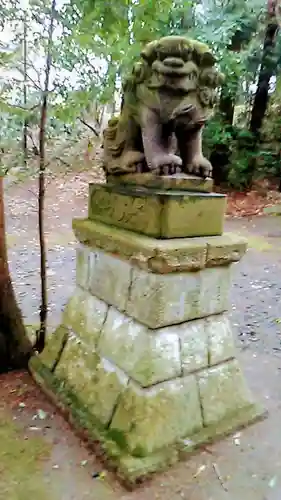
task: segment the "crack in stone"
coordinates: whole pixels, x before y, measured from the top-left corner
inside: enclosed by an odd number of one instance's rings
[[[116,399],[115,403],[113,406],[111,416],[106,426],[107,431],[110,427],[112,423],[113,419],[118,407],[124,392],[125,392],[128,387],[130,380],[129,376],[128,379],[124,388],[118,395]],[[123,373],[125,373],[124,371]]]
[[[90,247],[92,248],[89,250],[88,261],[88,268],[87,287],[87,291],[88,291],[93,295],[94,295],[92,292],[92,276],[95,270],[96,264],[97,264],[98,256],[99,249]]]
[[[53,373],[54,373],[56,368],[58,365],[61,359],[63,353],[67,344],[69,336],[69,332],[67,333],[65,333],[65,335],[62,341],[62,343],[58,353],[53,364],[53,365],[50,370],[52,374]]]
[[[205,422],[204,415],[204,411],[201,396],[200,392],[200,388],[198,376],[194,375],[195,377],[198,392],[198,396],[200,409],[202,422],[203,427],[207,427],[206,423]]]
[[[127,298],[125,306],[124,311],[127,311],[129,303],[131,298],[131,294],[133,285],[134,277],[134,268],[131,264],[130,271],[129,284],[127,294]]]
[[[112,307],[108,305],[107,304],[107,308],[104,319],[101,326],[98,337],[96,343],[97,353],[100,354],[100,352],[98,352],[98,345],[100,341],[104,327],[108,317],[109,311],[109,309]]]
[[[212,366],[211,365],[211,344],[210,333],[208,333],[207,342],[207,359],[208,367]],[[205,321],[205,330],[206,332],[207,324],[206,319]]]
[[[181,335],[178,335],[179,349],[180,361],[181,373],[181,377],[185,376],[184,375],[184,370],[182,360],[182,340],[180,336]]]
[[[160,225],[160,231],[159,237],[162,238],[163,238],[163,230],[164,232],[163,224],[163,220],[165,209],[165,197],[161,196],[159,197],[160,201],[160,211],[159,215]]]

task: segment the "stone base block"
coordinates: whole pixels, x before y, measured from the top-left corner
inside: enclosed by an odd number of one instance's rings
[[[178,190],[153,189],[145,186],[135,186],[116,184],[90,184],[89,207],[89,219],[98,221],[157,238],[175,238],[203,236],[216,236],[222,234],[226,204],[226,196],[214,193],[203,193]]]
[[[77,426],[86,429],[92,439],[100,441],[121,475],[132,481],[142,476],[166,466],[179,458],[181,454],[260,417],[264,413],[255,403],[244,379],[238,362],[227,317],[223,314],[163,328],[151,329],[136,321],[84,291],[78,290],[67,306],[63,319],[63,323],[49,339],[43,353],[31,359],[30,367],[40,384],[53,395],[58,403],[69,410]]]
[[[229,265],[204,268],[195,272],[173,272],[166,274],[154,273],[136,266],[129,262],[101,250],[82,247],[77,252],[77,285],[106,303],[115,307],[120,311],[151,328],[156,328],[179,323],[198,318],[220,313],[227,310],[231,275]],[[92,307],[90,298],[84,307]]]

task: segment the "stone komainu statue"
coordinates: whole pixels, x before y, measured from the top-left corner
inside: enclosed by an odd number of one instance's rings
[[[132,72],[123,85],[123,98],[120,116],[112,118],[104,132],[104,169],[107,175],[116,175],[154,171],[156,175],[169,175],[180,172],[206,177],[211,175],[212,168],[210,162],[202,155],[202,128],[210,115],[216,99],[216,90],[222,81],[223,76],[215,68],[215,59],[210,50],[205,44],[179,36],[169,36],[147,44],[141,54],[140,61],[134,65]]]

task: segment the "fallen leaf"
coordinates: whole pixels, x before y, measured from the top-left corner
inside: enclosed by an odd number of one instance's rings
[[[199,467],[196,472],[193,476],[195,478],[199,476],[206,468],[206,465],[203,465],[199,466]]]
[[[271,478],[268,484],[270,488],[274,488],[276,486],[277,480],[277,476],[275,476]]]
[[[44,410],[40,409],[38,409],[37,412],[38,418],[41,420],[45,420],[48,416],[48,415]]]

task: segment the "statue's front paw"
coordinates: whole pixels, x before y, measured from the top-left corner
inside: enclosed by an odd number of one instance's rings
[[[200,176],[204,178],[209,177],[211,177],[212,173],[212,166],[209,160],[206,159],[203,155],[199,155],[194,157],[191,164],[188,169],[190,173]]]
[[[182,161],[180,157],[176,155],[167,153],[164,154],[158,155],[154,157],[151,163],[151,170],[157,175],[172,175],[181,171]]]

